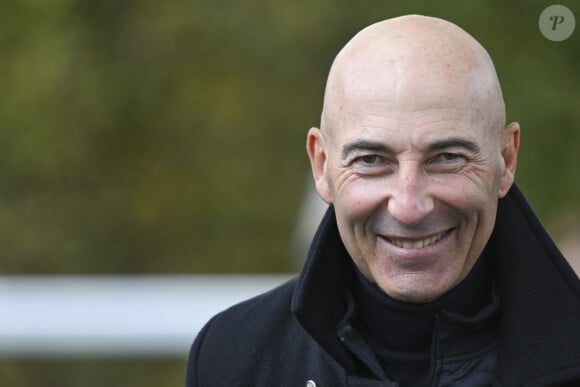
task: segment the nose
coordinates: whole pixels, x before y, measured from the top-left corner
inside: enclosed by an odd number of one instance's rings
[[[393,176],[392,185],[387,207],[390,214],[401,223],[409,226],[413,226],[417,224],[429,214],[434,208],[434,201],[428,190],[427,176],[424,175],[423,171],[419,168],[409,166],[404,168],[400,166],[397,174]]]

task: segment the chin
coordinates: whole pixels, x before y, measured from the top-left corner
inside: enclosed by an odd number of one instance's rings
[[[435,300],[440,297],[443,293],[421,292],[412,292],[402,293],[392,297],[401,301],[413,303],[427,303]]]
[[[400,284],[400,286],[379,286],[386,294],[395,299],[403,302],[420,303],[425,303],[433,301],[445,294],[448,288],[439,286],[435,287],[416,286],[418,282],[416,278],[412,285],[406,284]],[[432,280],[420,280],[420,283],[439,283]]]

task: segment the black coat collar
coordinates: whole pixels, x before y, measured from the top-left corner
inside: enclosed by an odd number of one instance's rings
[[[540,385],[571,380],[580,379],[580,282],[549,236],[515,184],[506,197],[499,202],[496,225],[486,249],[493,256],[501,304],[499,356],[498,361],[498,379],[501,385]],[[350,355],[336,336],[336,326],[345,313],[344,296],[348,280],[352,274],[353,264],[339,236],[333,209],[328,209],[315,236],[292,299],[292,311],[305,329],[349,374],[355,371]]]

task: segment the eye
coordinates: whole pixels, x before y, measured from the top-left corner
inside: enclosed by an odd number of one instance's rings
[[[393,166],[389,159],[381,155],[373,154],[364,154],[355,158],[351,163],[351,167],[355,173],[361,176],[379,176],[391,173],[393,169]]]
[[[361,156],[359,159],[362,163],[370,165],[377,163],[379,160],[379,156],[377,155],[363,155],[365,156]]]
[[[439,155],[438,156],[438,157],[441,161],[446,162],[451,162],[455,161],[461,157],[459,154],[451,153],[443,153]]]
[[[463,155],[459,153],[447,152],[443,152],[433,157],[429,163],[429,168],[434,172],[454,172],[460,170],[465,164],[467,160]]]

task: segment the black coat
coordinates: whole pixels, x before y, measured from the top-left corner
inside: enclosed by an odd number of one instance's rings
[[[282,386],[307,386],[307,381],[314,381],[317,387],[338,386],[380,386],[382,382],[356,377],[354,360],[336,336],[336,326],[344,314],[345,280],[353,271],[353,264],[339,237],[334,214],[331,208],[324,218],[315,237],[301,275],[271,291],[235,306],[215,316],[198,335],[192,347],[188,361],[186,387]],[[500,201],[495,228],[486,249],[493,255],[497,288],[501,304],[497,358],[497,386],[580,386],[580,281],[554,244],[516,186]]]

